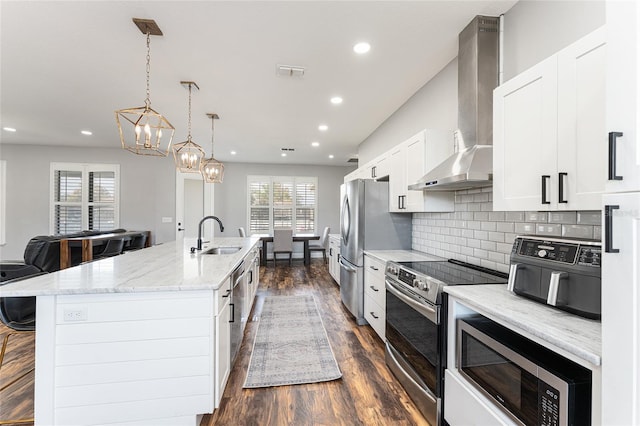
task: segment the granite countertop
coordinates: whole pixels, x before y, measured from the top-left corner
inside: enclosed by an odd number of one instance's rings
[[[423,252],[412,250],[366,250],[363,252],[367,255],[373,256],[383,262],[392,261],[400,262],[417,261],[445,261],[446,259],[436,256],[427,254]]]
[[[505,285],[446,286],[444,291],[471,308],[513,329],[518,329],[536,337],[541,341],[546,342],[596,366],[601,365],[602,346],[601,329],[601,322],[580,317],[530,300],[514,294],[507,290]]]
[[[233,270],[260,240],[256,237],[216,237],[213,241],[203,244],[203,252],[210,248],[222,246],[238,246],[242,249],[235,253],[223,255],[191,254],[189,248],[196,245],[194,239],[185,239],[184,243],[170,242],[140,250],[127,252],[121,255],[90,262],[56,272],[9,284],[0,286],[0,297],[110,293],[129,292],[200,290],[209,289],[214,290],[220,287]]]

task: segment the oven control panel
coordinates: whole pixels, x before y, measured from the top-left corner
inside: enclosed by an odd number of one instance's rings
[[[553,240],[519,238],[515,241],[512,254],[540,260],[544,260],[561,263],[567,265],[572,265],[585,266],[597,268],[601,267],[601,246],[599,242],[591,242],[586,243],[579,241],[574,242]]]

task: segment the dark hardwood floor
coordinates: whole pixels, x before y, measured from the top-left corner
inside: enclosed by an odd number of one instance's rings
[[[384,364],[383,344],[370,326],[357,326],[348,312],[341,304],[339,290],[321,259],[313,259],[309,267],[295,261],[290,268],[284,261],[274,268],[270,262],[268,267],[261,267],[260,285],[241,349],[224,393],[220,408],[212,415],[204,416],[200,426],[225,425],[368,425],[428,425],[405,392]],[[340,380],[323,383],[242,390],[264,297],[270,295],[307,295],[314,295],[333,350],[343,376]],[[0,393],[0,424],[7,419],[20,419],[33,417],[33,372]],[[11,337],[4,367],[0,370],[0,388],[18,374],[34,366],[34,334],[28,333]],[[0,340],[9,330],[0,323]]]
[[[384,361],[383,343],[370,326],[358,326],[341,303],[339,288],[328,273],[328,269],[321,259],[314,259],[308,268],[296,261],[291,268],[283,261],[275,269],[270,261],[269,266],[260,268],[260,283],[251,318],[246,330],[242,346],[223,396],[220,407],[214,414],[203,419],[200,426],[228,425],[428,425],[406,393],[387,368]],[[322,383],[255,389],[242,389],[244,382],[264,297],[271,295],[307,295],[314,296],[325,326],[335,357],[344,376],[339,380]]]

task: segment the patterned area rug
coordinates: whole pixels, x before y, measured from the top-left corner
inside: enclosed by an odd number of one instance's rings
[[[335,380],[342,376],[331,348],[313,296],[267,296],[265,300],[255,340],[244,388],[254,388],[319,382]]]

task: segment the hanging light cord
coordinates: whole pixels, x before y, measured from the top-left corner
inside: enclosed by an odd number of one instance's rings
[[[192,92],[191,88],[193,84],[189,83],[189,96],[188,103],[189,101],[188,108],[188,137],[187,139],[190,143],[192,139],[191,134],[191,96]]]
[[[146,109],[150,109],[150,33],[148,30],[147,35],[147,40],[146,44],[147,44],[146,67],[146,94],[145,105]]]

